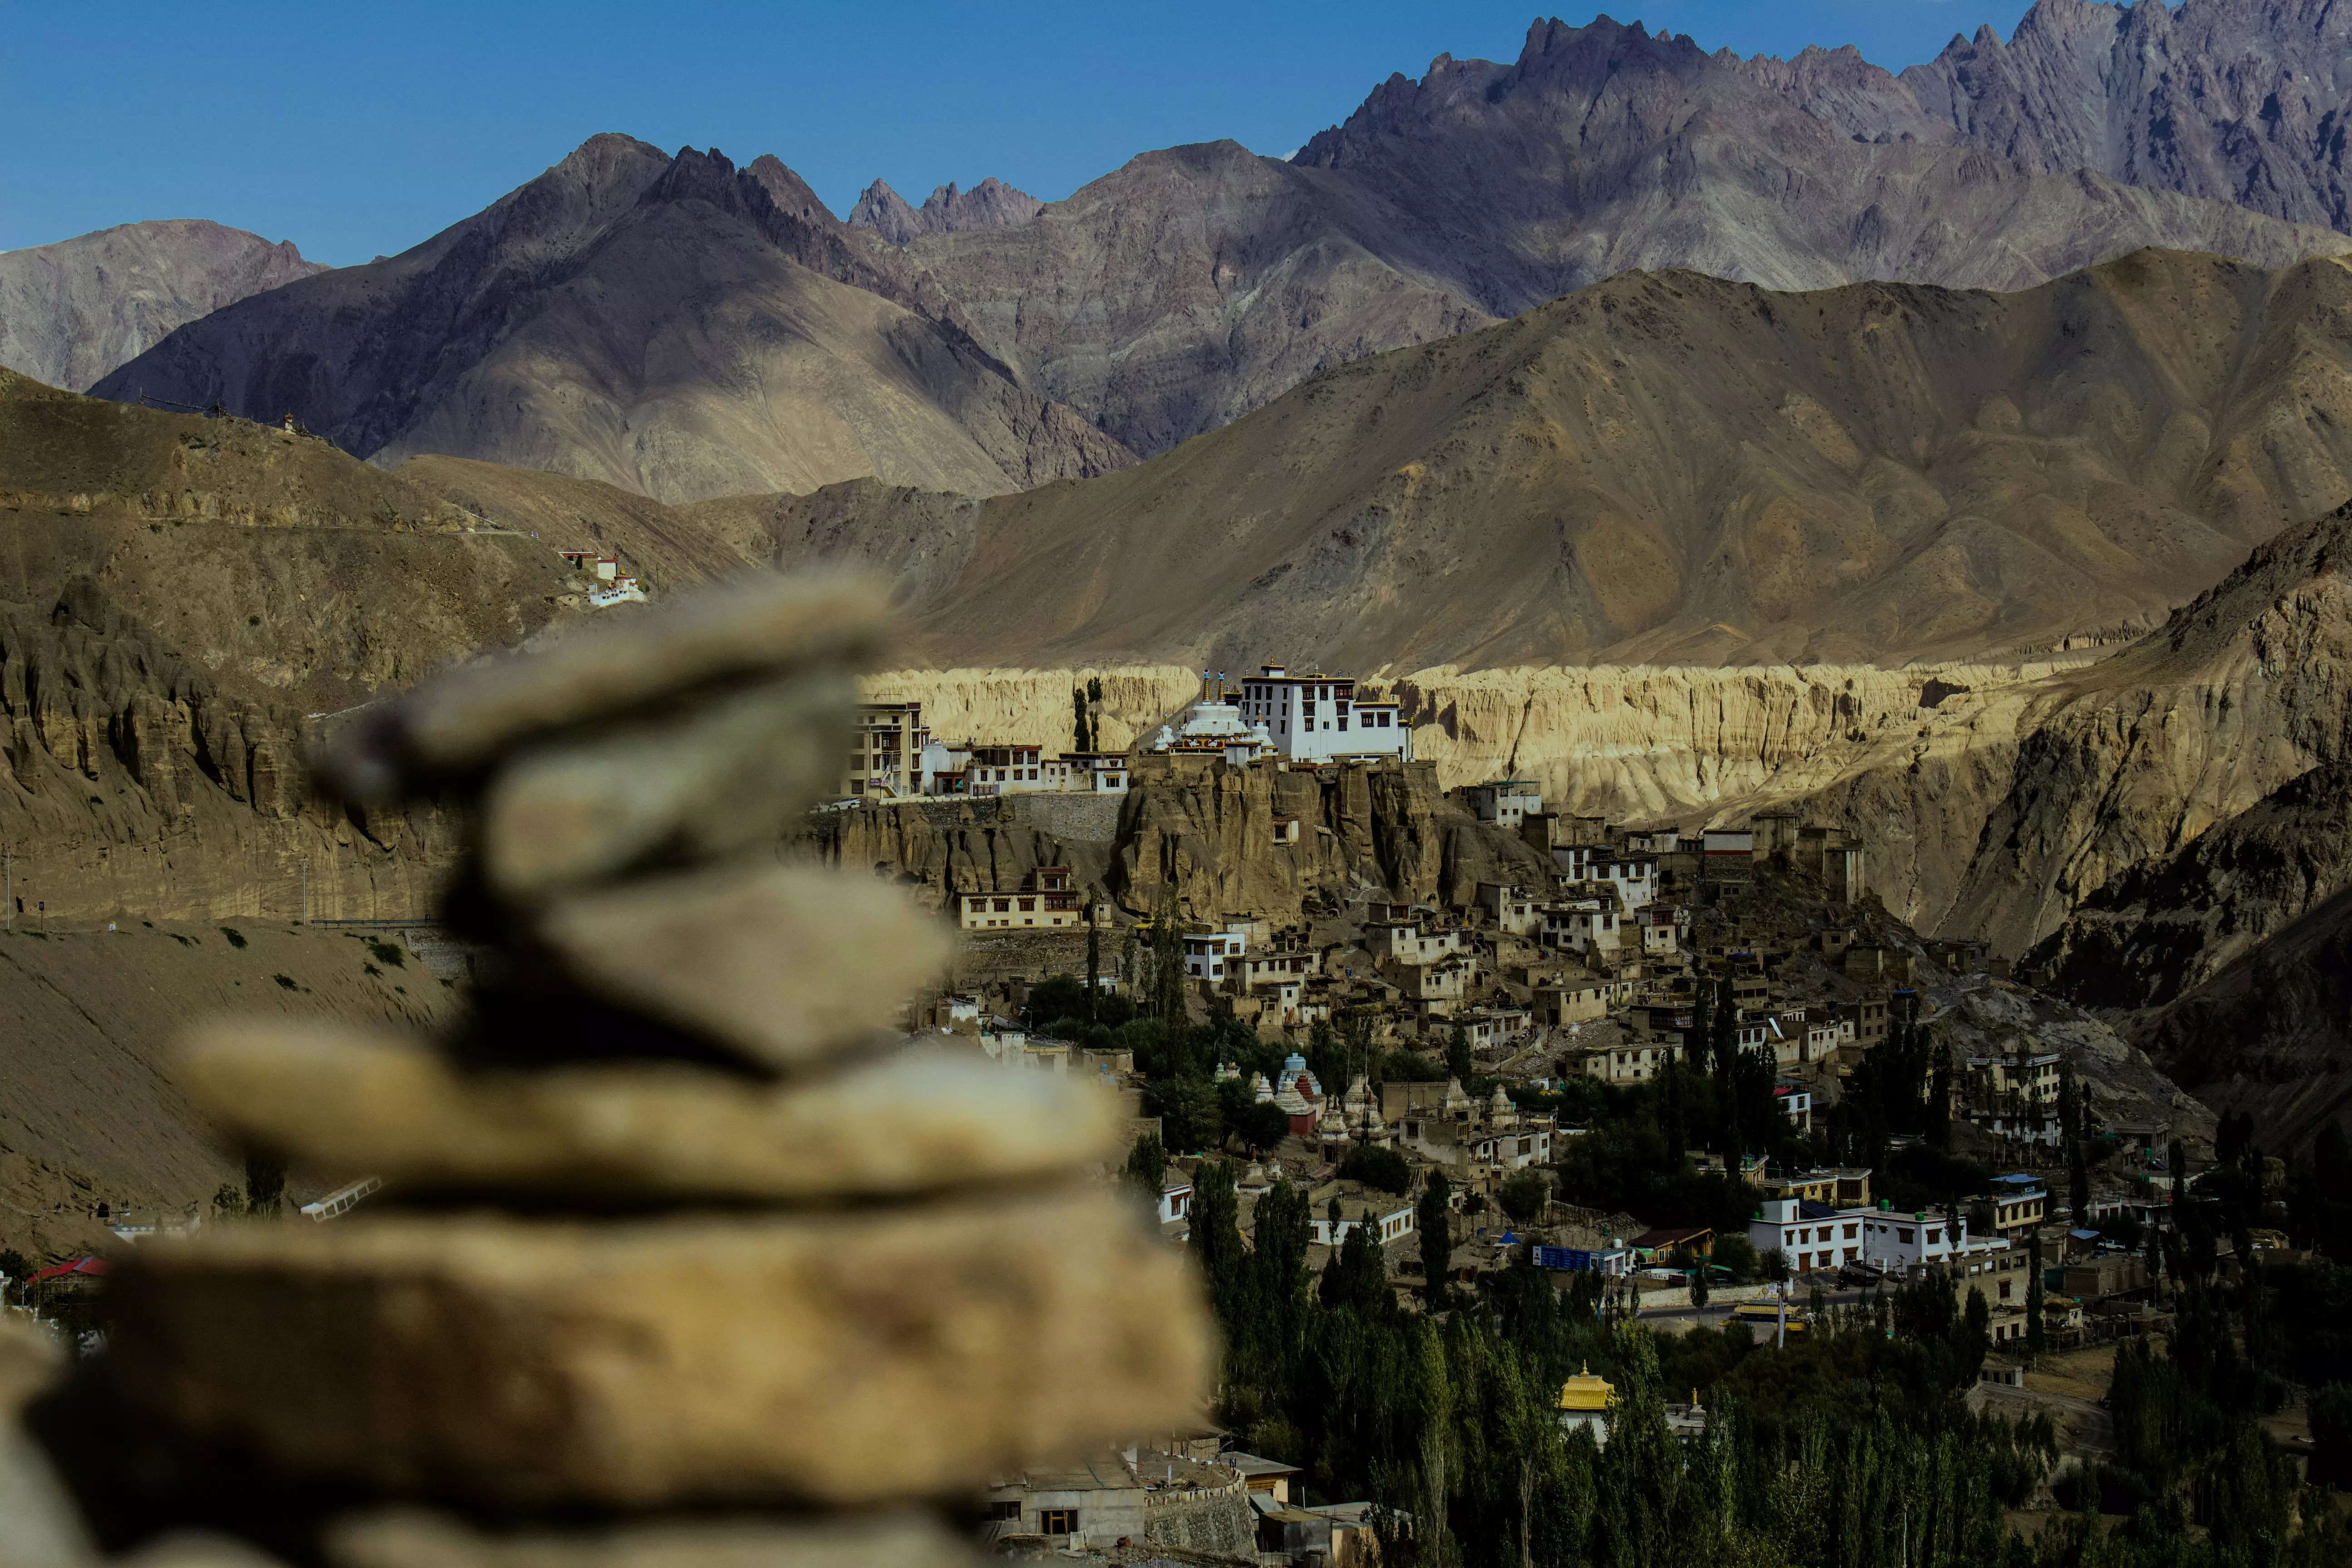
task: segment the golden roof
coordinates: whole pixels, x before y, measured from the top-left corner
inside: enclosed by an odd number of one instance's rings
[[[1613,1385],[1604,1379],[1590,1373],[1588,1363],[1579,1374],[1570,1378],[1563,1384],[1557,1406],[1560,1410],[1578,1411],[1607,1411],[1613,1405]]]

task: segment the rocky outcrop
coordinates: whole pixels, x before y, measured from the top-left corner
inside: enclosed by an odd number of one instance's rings
[[[967,192],[951,182],[935,188],[919,208],[911,205],[885,182],[877,179],[866,188],[845,221],[851,226],[869,228],[893,244],[905,245],[920,235],[1007,227],[1033,219],[1046,205],[990,175]]]
[[[302,915],[323,919],[413,919],[422,914],[454,847],[454,828],[434,807],[352,813],[315,797],[301,763],[308,740],[394,685],[542,634],[587,610],[582,587],[551,544],[495,526],[329,447],[243,422],[161,413],[52,392],[0,371],[0,529],[15,569],[0,605],[0,828],[11,844],[16,897],[63,920]]]
[[[1484,826],[1441,793],[1433,767],[1348,765],[1308,771],[1179,763],[1139,769],[1120,821],[1115,889],[1127,907],[1142,913],[1171,900],[1197,920],[1247,913],[1291,921],[1308,910],[1369,895],[1459,907],[1473,903],[1479,880],[1528,882],[1549,875],[1549,858],[1515,837]],[[1297,823],[1297,844],[1276,843],[1277,817]]]
[[[772,157],[740,169],[714,151],[667,154],[625,137],[604,134],[510,195],[408,252],[241,303],[184,329],[101,383],[102,395],[155,395],[273,421],[287,412],[353,454],[388,463],[425,452],[552,469],[671,500],[814,488],[866,474],[936,489],[983,494],[1111,470],[1132,460],[1118,442],[1030,389],[973,338],[961,307],[898,256],[836,221],[793,173]]]
[[[303,258],[292,242],[272,244],[252,234],[203,220],[175,219],[123,225],[48,245],[0,253],[0,365],[54,386],[79,391],[149,349],[174,329],[236,301],[329,268]]]
[[[2268,0],[2192,0],[2179,6],[2101,4],[2092,0],[2036,0],[2005,45],[1989,26],[1953,40],[1937,59],[1905,70],[1900,79],[1927,114],[1946,122],[1962,140],[2035,174],[2092,169],[2131,184],[2226,202],[2290,221],[2352,229],[2352,200],[2335,145],[2343,114],[2344,60],[2352,42],[2352,22],[2331,6]]]
[[[2352,893],[2338,892],[2185,993],[2137,1020],[2132,1035],[2168,1072],[2218,1112],[2252,1114],[2266,1152],[2304,1151],[2329,1120],[2352,1125]]]
[[[2352,885],[2352,770],[2336,762],[2307,772],[2169,856],[2134,866],[2074,908],[2062,925],[2029,953],[2027,962],[2055,989],[2097,1006],[2135,1009],[2170,1004]]]
[[[1462,907],[1472,903],[1479,880],[1528,881],[1549,875],[1549,859],[1513,835],[1485,826],[1442,793],[1432,767],[1235,768],[1205,758],[1143,758],[1125,797],[1034,795],[867,806],[814,816],[800,846],[803,854],[916,886],[926,901],[943,906],[954,891],[1014,890],[1039,867],[1059,866],[1139,915],[1171,901],[1188,918],[1209,920],[1247,914],[1292,922],[1313,910],[1370,895]],[[1297,823],[1296,843],[1276,842],[1277,819]]]

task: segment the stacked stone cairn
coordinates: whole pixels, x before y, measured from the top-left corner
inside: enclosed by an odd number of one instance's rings
[[[1198,1418],[1211,1351],[1197,1288],[1130,1205],[1087,1174],[1118,1152],[1122,1127],[1112,1097],[1076,1080],[913,1049],[887,1030],[903,1000],[945,968],[950,934],[873,877],[779,859],[780,829],[832,789],[848,744],[855,675],[884,645],[879,594],[844,581],[765,578],[452,674],[372,710],[320,760],[320,779],[356,813],[455,801],[473,825],[445,918],[491,951],[466,1020],[436,1041],[374,1037],[326,1024],[224,1023],[200,1029],[185,1049],[184,1083],[241,1144],[320,1174],[379,1174],[384,1193],[330,1223],[229,1224],[140,1247],[114,1278],[106,1373],[144,1485],[194,1521],[331,1568],[573,1563],[953,1563],[971,1550],[950,1517],[997,1473]],[[93,1521],[101,1493],[68,1439],[67,1470]]]

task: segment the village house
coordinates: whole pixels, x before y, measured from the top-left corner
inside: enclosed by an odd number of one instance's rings
[[[1476,895],[1478,905],[1486,910],[1496,930],[1515,936],[1529,936],[1538,929],[1541,921],[1540,908],[1537,900],[1516,885],[1481,881],[1478,885]]]
[[[1655,902],[1659,869],[1655,857],[1615,851],[1605,845],[1578,845],[1552,849],[1556,879],[1571,883],[1606,883],[1615,891],[1621,910],[1637,911]]]
[[[1545,946],[1575,952],[1591,961],[1605,961],[1615,956],[1621,943],[1620,922],[1622,918],[1616,908],[1599,900],[1588,899],[1549,905],[1543,910],[1541,939]]]
[[[1813,1124],[1813,1097],[1811,1089],[1802,1082],[1783,1079],[1776,1081],[1773,1091],[1775,1104],[1801,1133],[1811,1133]]]
[[[2057,1148],[2061,1136],[2057,1117],[2062,1060],[2059,1052],[2008,1053],[1967,1057],[1964,1061],[1959,1087],[1960,1112],[1967,1120],[1997,1136]]]
[[[1185,933],[1182,937],[1184,972],[1187,977],[1202,982],[1206,986],[1223,989],[1230,978],[1238,984],[1247,941],[1243,931],[1230,930]]]
[[[1246,1500],[1246,1485],[1239,1471],[1220,1463],[1139,1447],[1097,1451],[1058,1467],[1034,1468],[992,1484],[986,1500],[985,1542],[1000,1551],[1012,1548],[1024,1537],[1038,1545],[1078,1551],[1165,1542],[1174,1544],[1207,1541],[1229,1553],[1247,1550],[1255,1536],[1255,1518]]]
[[[1424,1017],[1448,1016],[1461,1006],[1475,968],[1468,958],[1457,955],[1437,962],[1404,965],[1398,972],[1397,986],[1404,1004]]]
[[[1995,1229],[2002,1237],[2029,1234],[2042,1224],[2047,1205],[2047,1188],[2041,1178],[2021,1173],[1993,1177],[1990,1189]]]
[[[1426,922],[1420,917],[1400,916],[1369,921],[1364,930],[1364,942],[1377,962],[1394,966],[1411,966],[1434,963],[1463,953],[1465,944],[1465,932],[1458,927],[1435,929],[1433,921]]]
[[[930,743],[929,731],[923,725],[920,702],[894,701],[859,703],[855,714],[848,769],[840,794],[848,797],[905,798],[925,793],[927,782],[921,773],[922,753]]]
[[[1648,1082],[1673,1057],[1675,1047],[1666,1044],[1633,1037],[1612,1046],[1599,1044],[1581,1052],[1581,1070],[1584,1076],[1616,1084]]]
[[[1083,895],[1072,887],[1072,871],[1067,868],[1035,868],[1025,876],[1023,888],[1013,893],[959,893],[959,926],[965,931],[1066,928],[1083,924]]]
[[[1539,785],[1528,781],[1506,780],[1471,787],[1467,794],[1471,808],[1480,821],[1511,830],[1517,830],[1526,818],[1542,815],[1542,802]]]
[[[1872,1172],[1868,1167],[1832,1167],[1817,1169],[1779,1176],[1764,1176],[1754,1184],[1766,1199],[1801,1199],[1837,1208],[1867,1208],[1872,1202],[1870,1189]]]
[[[1538,1020],[1548,1026],[1556,1027],[1605,1019],[1619,984],[1589,976],[1572,980],[1565,978],[1533,987],[1534,1010]]]
[[[1348,1192],[1336,1183],[1310,1193],[1310,1240],[1313,1245],[1332,1247],[1341,1246],[1351,1232],[1367,1226],[1373,1240],[1383,1246],[1414,1233],[1417,1224],[1415,1201],[1409,1196],[1400,1197],[1379,1192]],[[1336,1226],[1329,1217],[1331,1203],[1338,1203],[1341,1215]]]
[[[1759,1255],[1780,1252],[1792,1271],[1802,1273],[1834,1268],[1864,1261],[1864,1229],[1873,1216],[1872,1211],[1837,1208],[1808,1198],[1768,1198],[1748,1226],[1748,1239]]]
[[[966,787],[962,793],[979,798],[1023,793],[1041,792],[1048,787],[1042,776],[1042,746],[1017,744],[1003,745],[973,745],[968,748],[970,760],[966,767]]]

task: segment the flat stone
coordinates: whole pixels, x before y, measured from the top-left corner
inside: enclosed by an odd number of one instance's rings
[[[86,1524],[42,1449],[12,1418],[0,1415],[0,1568],[94,1568],[102,1561]]]
[[[478,771],[499,752],[528,738],[598,723],[687,691],[791,671],[864,668],[881,651],[889,622],[882,587],[867,580],[820,574],[793,576],[756,574],[640,616],[581,630],[538,652],[494,658],[453,671],[360,715],[320,753],[316,771],[328,790],[355,804],[384,804]]]
[[[980,1560],[974,1548],[929,1513],[904,1510],[869,1516],[801,1521],[731,1518],[623,1523],[601,1530],[488,1531],[447,1514],[410,1507],[375,1510],[335,1521],[325,1533],[325,1556],[330,1568],[972,1568]]]
[[[226,1226],[141,1247],[113,1276],[110,1358],[122,1394],[197,1443],[244,1443],[289,1473],[497,1507],[850,1504],[971,1492],[991,1477],[1114,1436],[1198,1417],[1211,1365],[1210,1336],[1194,1273],[1113,1193],[1061,1189],[923,1206],[812,1215],[716,1215],[614,1221],[359,1212],[322,1226]]]
[[[422,1043],[317,1023],[261,1021],[209,1025],[185,1043],[180,1077],[192,1097],[238,1139],[310,1170],[380,1175],[394,1191],[510,1192],[557,1200],[798,1200],[876,1197],[1041,1178],[1118,1156],[1125,1124],[1114,1096],[1081,1078],[1001,1068],[977,1054],[919,1047],[839,1072],[777,1084],[675,1063],[568,1067],[539,1071],[462,1071]]]
[[[67,1352],[57,1332],[17,1313],[0,1312],[0,1421],[10,1416],[63,1376],[67,1370]]]
[[[765,1069],[784,1070],[864,1044],[918,987],[942,973],[953,942],[944,921],[920,912],[899,889],[867,876],[817,867],[768,865],[678,874],[563,896],[550,902],[535,920],[534,932],[569,978],[584,991],[708,1040]]]
[[[175,1531],[146,1544],[129,1555],[110,1560],[110,1568],[281,1568],[280,1560],[246,1541],[208,1531]]]
[[[479,854],[488,890],[513,903],[653,864],[706,861],[773,842],[790,816],[837,789],[856,695],[854,679],[845,671],[827,670],[708,693],[655,711],[534,742],[497,763],[483,794]]]

